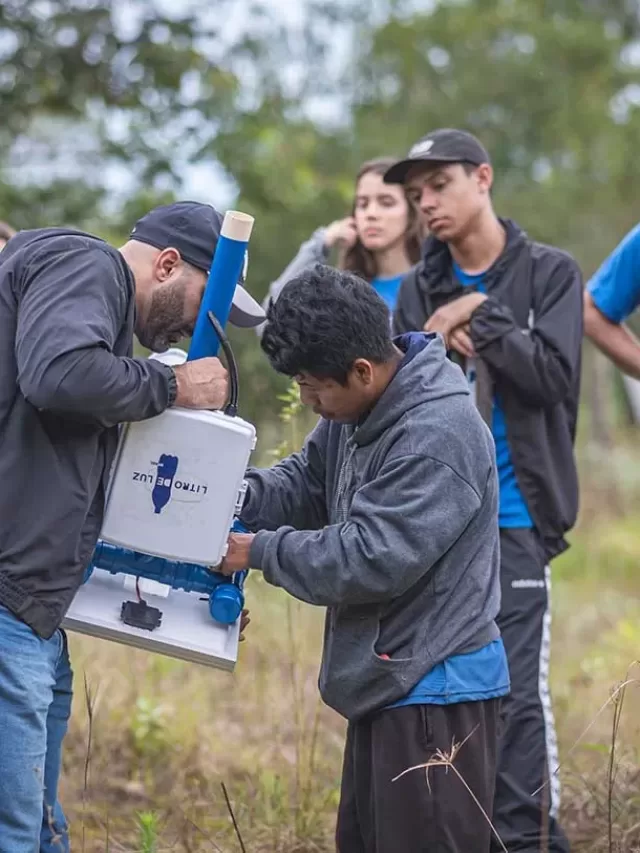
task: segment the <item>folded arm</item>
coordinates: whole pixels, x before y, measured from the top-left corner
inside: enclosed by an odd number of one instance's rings
[[[539,406],[553,406],[565,398],[571,387],[580,368],[581,349],[583,328],[582,281],[578,265],[567,257],[562,255],[551,270],[531,328],[522,331],[510,309],[490,296],[473,312],[470,324],[470,334],[475,350],[510,387],[526,401]]]
[[[624,238],[599,268],[588,284],[584,300],[584,312],[585,332],[588,338],[625,373],[640,380],[640,341],[623,322],[640,306],[640,226],[636,226]]]
[[[611,321],[595,304],[591,294],[587,292],[585,296],[584,314],[585,324],[585,334],[622,372],[640,381],[640,341],[625,324]]]

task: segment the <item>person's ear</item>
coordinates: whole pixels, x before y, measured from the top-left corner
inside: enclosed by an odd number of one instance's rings
[[[358,359],[353,363],[352,372],[355,378],[361,383],[366,386],[373,384],[373,366],[367,359]]]
[[[168,247],[160,252],[155,261],[155,273],[158,280],[164,282],[172,275],[181,262],[181,257],[179,251],[171,247]]]
[[[481,164],[476,171],[476,179],[479,191],[483,194],[489,194],[491,190],[493,182],[493,170],[490,164]]]

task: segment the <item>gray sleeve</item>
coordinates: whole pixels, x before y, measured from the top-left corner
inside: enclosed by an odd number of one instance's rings
[[[34,407],[59,412],[108,427],[123,422],[142,420],[161,413],[169,404],[174,383],[173,371],[157,361],[115,356],[113,347],[126,319],[128,298],[122,273],[107,254],[99,248],[66,247],[58,251],[43,253],[32,260],[24,276],[22,288],[19,293],[15,347],[19,386],[23,395]]]
[[[262,470],[252,469],[246,475],[248,486],[245,501],[241,515],[241,521],[250,530],[274,530],[285,525],[306,529],[322,528],[328,522],[325,498],[325,469],[327,422],[321,420],[307,438],[301,452],[289,456],[271,468]]]
[[[284,286],[293,278],[302,272],[318,263],[326,262],[329,252],[324,243],[326,228],[322,227],[315,231],[311,237],[301,245],[296,255],[277,279],[272,282],[262,305],[266,312],[271,301],[275,302]],[[264,327],[264,323],[255,328],[260,337]]]
[[[406,456],[386,463],[375,480],[359,489],[354,497],[348,521],[316,531],[304,531],[283,527],[274,532],[259,531],[253,540],[249,565],[262,570],[268,583],[283,588],[296,598],[314,605],[326,606],[375,603],[397,597],[414,585],[446,553],[462,534],[481,506],[481,498],[472,487],[448,466],[430,457]]]

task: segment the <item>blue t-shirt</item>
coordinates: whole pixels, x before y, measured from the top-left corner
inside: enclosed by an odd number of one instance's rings
[[[510,679],[507,658],[502,638],[500,637],[478,650],[469,653],[452,656],[429,671],[410,692],[406,697],[388,706],[392,708],[415,704],[427,704],[444,705],[476,701],[483,701],[504,696],[510,692]]]
[[[392,278],[376,278],[372,280],[371,284],[387,305],[390,311],[394,311],[399,291],[404,275],[400,275]]]
[[[623,322],[640,304],[640,225],[636,225],[623,239],[603,263],[588,283],[587,288],[595,305],[605,317],[615,324]]]
[[[518,485],[508,443],[505,418],[499,395],[495,393],[492,417],[492,431],[494,439],[499,479],[499,527],[504,528],[533,528],[533,523],[526,504]],[[475,285],[480,291],[484,293],[483,274],[469,275],[463,271],[454,263],[453,268],[457,279],[464,287]],[[475,381],[475,371],[472,363],[466,371],[472,388]]]
[[[465,702],[486,700],[506,695],[510,689],[509,669],[503,641],[500,637],[476,651],[452,656],[430,670],[405,697],[389,706],[391,708],[417,704],[428,704],[445,705]],[[416,332],[403,335],[396,341],[406,353],[399,367],[405,367],[424,346],[422,334]]]

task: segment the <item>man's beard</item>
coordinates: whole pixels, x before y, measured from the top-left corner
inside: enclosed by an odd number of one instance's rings
[[[170,286],[159,289],[152,294],[150,307],[144,326],[137,330],[137,336],[142,346],[154,352],[163,352],[183,338],[192,334],[192,329],[188,328],[183,318],[185,295],[185,286],[183,282],[178,281]]]

